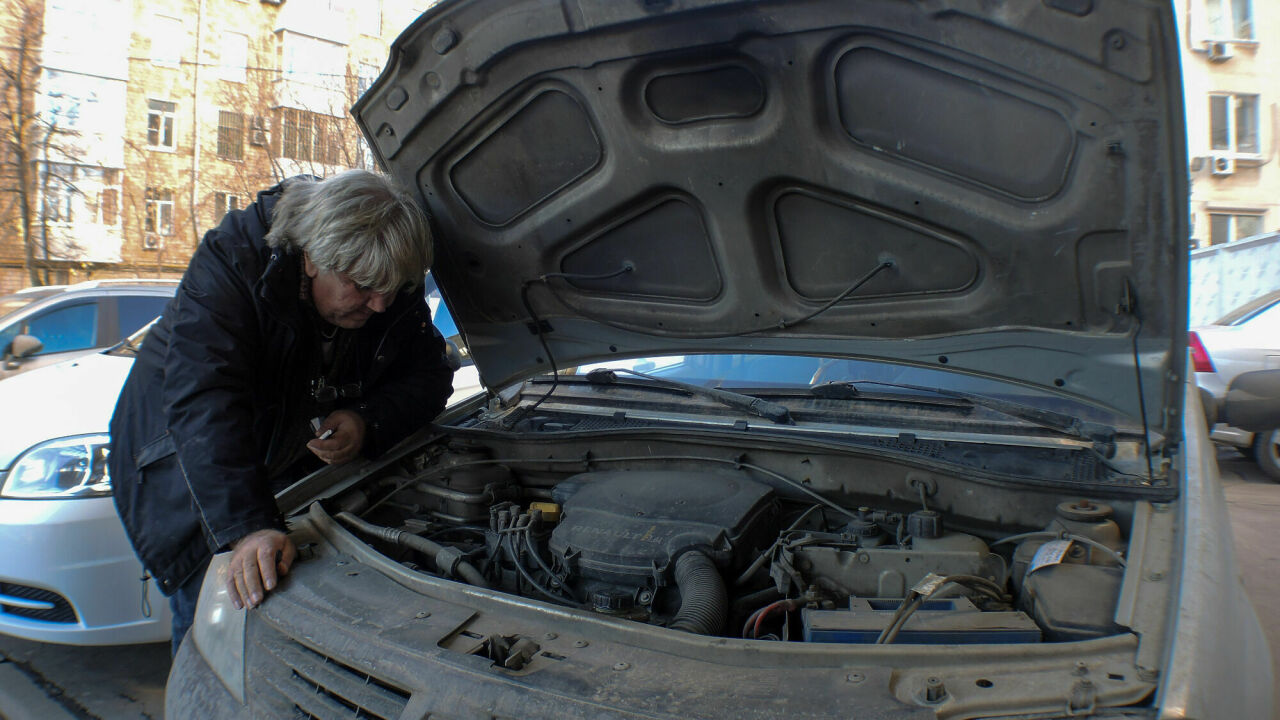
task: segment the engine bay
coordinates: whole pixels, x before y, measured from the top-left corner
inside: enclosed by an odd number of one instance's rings
[[[408,569],[605,616],[708,636],[790,642],[943,644],[1057,642],[1089,639],[1124,632],[1113,620],[1123,578],[1132,501],[1112,498],[1107,501],[1031,485],[1008,488],[984,479],[953,476],[888,457],[797,447],[762,448],[748,456],[729,441],[647,434],[639,452],[636,437],[614,436],[592,442],[579,433],[561,440],[455,430],[329,502],[338,522]]]

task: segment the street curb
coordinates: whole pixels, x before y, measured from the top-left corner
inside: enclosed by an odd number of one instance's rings
[[[7,720],[79,720],[73,714],[38,688],[27,675],[12,662],[4,660],[0,662],[0,719]]]

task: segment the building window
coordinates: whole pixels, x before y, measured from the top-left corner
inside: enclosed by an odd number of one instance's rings
[[[282,112],[282,132],[281,155],[286,158],[302,161],[309,161],[332,165],[338,165],[341,155],[341,134],[337,126],[339,121],[329,116],[296,109],[284,108]]]
[[[176,103],[157,100],[148,100],[148,115],[147,138],[148,146],[153,149],[174,150],[176,146],[175,131]]]
[[[219,158],[238,161],[243,159],[244,137],[244,115],[239,113],[224,111],[219,111],[217,145],[217,154]]]
[[[248,63],[248,37],[244,34],[232,32],[226,32],[221,35],[219,70],[219,78],[233,82],[244,83],[246,79],[246,70]]]
[[[286,31],[282,36],[279,50],[280,65],[285,81],[320,87],[337,92],[346,92],[347,66],[347,48],[343,45]]]
[[[1264,217],[1263,213],[1210,213],[1210,245],[1218,245],[1236,241],[1262,234]]]
[[[180,63],[185,37],[181,19],[158,15],[154,15],[152,19],[151,52],[151,60],[153,64],[167,66],[176,66]]]
[[[163,235],[173,235],[174,197],[173,190],[148,187],[145,192],[146,215],[145,220],[145,229],[147,233]]]
[[[47,223],[71,223],[74,219],[73,201],[79,191],[74,183],[74,166],[54,163],[42,166],[42,186],[44,201],[44,218]]]
[[[103,187],[101,191],[99,206],[99,212],[100,222],[105,225],[112,226],[117,225],[119,221],[119,207],[121,170],[116,169],[103,169]]]
[[[240,197],[236,195],[224,192],[214,192],[214,202],[213,219],[214,225],[219,224],[227,212],[240,209],[241,205]]]
[[[374,64],[360,62],[357,68],[357,90],[358,96],[362,96],[368,91],[379,75],[380,67]]]
[[[1210,96],[1210,117],[1211,149],[1238,153],[1255,154],[1260,153],[1259,133],[1258,96],[1250,94],[1216,94]]]
[[[1252,0],[1205,0],[1210,40],[1255,40],[1253,24]]]

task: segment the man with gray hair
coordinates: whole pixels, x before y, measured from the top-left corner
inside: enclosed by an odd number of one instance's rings
[[[116,505],[137,554],[174,609],[173,651],[190,626],[205,570],[213,553],[230,550],[228,590],[236,606],[257,606],[297,556],[274,501],[275,493],[316,468],[383,451],[438,415],[451,391],[452,374],[441,338],[432,325],[421,285],[433,255],[428,221],[414,199],[383,176],[354,169],[324,180],[300,176],[263,192],[244,210],[230,212],[197,248],[176,295],[144,340],[112,417],[109,465]]]

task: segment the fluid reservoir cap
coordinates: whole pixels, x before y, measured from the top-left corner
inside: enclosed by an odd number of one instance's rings
[[[907,531],[913,538],[922,539],[935,539],[941,537],[943,530],[942,516],[937,512],[929,510],[911,512],[907,519]]]
[[[1062,519],[1083,522],[1100,522],[1111,517],[1112,513],[1111,506],[1101,503],[1095,503],[1087,499],[1064,502],[1057,506],[1057,513]]]
[[[630,610],[634,605],[632,593],[625,590],[614,588],[599,589],[592,592],[591,599],[592,606],[597,612],[614,613]]]
[[[561,516],[561,508],[559,504],[551,502],[546,502],[536,501],[529,504],[529,510],[541,510],[543,521],[549,523],[559,523]]]

